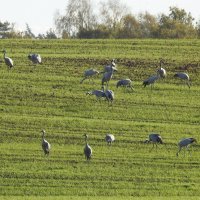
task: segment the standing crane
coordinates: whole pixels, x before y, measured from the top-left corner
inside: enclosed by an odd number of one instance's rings
[[[195,142],[197,142],[195,138],[185,138],[181,140],[180,140],[178,144],[178,148],[179,147],[177,154],[176,152],[177,157],[182,149],[183,148],[184,148],[189,151],[189,146]]]
[[[160,77],[161,78],[165,78],[167,75],[166,71],[163,67],[162,69],[162,64],[164,64],[163,60],[161,58],[160,62],[160,66],[158,70],[157,69],[157,73]]]
[[[87,160],[90,160],[92,155],[92,149],[89,145],[87,141],[88,139],[88,135],[86,134],[84,134],[85,140],[85,144],[86,142],[84,149],[84,153]]]
[[[111,64],[107,65],[104,67],[104,71],[101,73],[110,72],[113,68],[115,72],[116,71],[117,71],[115,60],[116,59],[112,59]]]
[[[44,131],[46,130],[42,130],[42,148],[45,154],[45,155],[49,155],[51,146],[50,145],[48,141],[44,139],[44,136],[46,132]]]
[[[4,59],[5,63],[8,67],[10,70],[13,66],[14,68],[13,60],[10,58],[6,56],[6,50],[3,50],[4,55]]]
[[[98,71],[94,69],[89,69],[84,72],[84,77],[80,82],[80,83],[84,83],[82,82],[86,79],[90,79],[89,78],[99,74],[99,71]]]
[[[106,84],[107,89],[108,87],[108,83],[112,78],[114,71],[114,70],[117,71],[113,66],[111,69],[111,71],[107,72],[104,73],[102,79],[102,85],[103,87],[105,82]]]
[[[29,54],[28,57],[29,60],[32,61],[33,64],[41,64],[42,62],[42,60],[40,54]]]
[[[190,79],[188,74],[184,72],[177,72],[174,76],[175,78],[179,78],[185,81],[185,82],[190,89],[190,87],[191,83],[190,85]]]
[[[113,134],[106,134],[105,139],[108,144],[111,145],[113,141],[114,143],[115,139],[115,138]]]

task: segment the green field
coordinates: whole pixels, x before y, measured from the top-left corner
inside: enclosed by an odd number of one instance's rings
[[[0,62],[0,199],[25,199],[29,200],[38,199],[83,199],[138,199],[196,199],[200,198],[200,155],[200,150],[199,146],[200,136],[200,40],[146,40],[0,40],[0,50],[6,49],[8,56],[13,59],[15,67],[9,71],[3,61],[3,53]],[[115,92],[115,99],[112,106],[105,101],[97,101],[95,97],[86,95],[86,92],[96,89],[101,89],[101,74],[92,81],[86,80],[80,84],[85,69],[94,68],[102,72],[104,66],[115,57],[118,70],[114,75],[109,87]],[[164,59],[165,63],[164,67],[167,71],[167,78],[156,83],[152,89],[148,86],[144,89],[141,82],[151,75],[155,74],[160,57]],[[192,80],[192,85],[190,89],[181,81],[173,78],[174,73],[178,71],[178,67],[192,62],[192,67],[187,70]],[[178,140],[185,137],[195,137],[198,141],[190,149],[192,154],[181,152],[180,157],[176,157]],[[161,134],[165,144],[152,149],[152,144],[144,144],[145,140],[152,131]],[[52,146],[50,156],[44,156],[41,146],[41,129],[46,129],[46,138]],[[83,154],[83,150],[85,143],[83,134],[89,134],[89,143],[93,150],[93,157],[88,163]],[[133,81],[134,91],[116,87],[116,81],[122,78],[129,78]],[[43,64],[35,66],[28,60],[27,55],[32,52],[42,54]],[[117,140],[109,147],[104,139],[106,133],[113,133]]]

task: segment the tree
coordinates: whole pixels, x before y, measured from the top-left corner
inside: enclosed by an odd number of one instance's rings
[[[170,7],[170,13],[168,16],[164,14],[161,15],[159,22],[159,34],[161,38],[192,38],[196,37],[197,34],[195,29],[193,25],[193,21],[194,19],[191,15],[191,13],[187,13],[184,9],[180,9],[176,7]]]
[[[59,34],[63,34],[63,32],[67,33],[67,35],[72,37],[76,37],[77,33],[81,30],[89,30],[93,28],[93,27],[96,23],[96,17],[93,13],[92,4],[91,5],[91,0],[69,0],[66,10],[66,12],[64,16],[62,16],[57,13],[57,17],[55,19],[56,30],[57,30]]]
[[[128,9],[125,4],[123,4],[119,1],[121,0],[108,0],[107,3],[103,2],[100,3],[100,17],[101,23],[108,27],[110,30],[115,31],[118,27],[119,29],[119,25],[123,17],[128,14]]]
[[[158,37],[158,21],[156,17],[147,12],[143,13],[142,12],[139,16],[140,25],[141,31],[141,37],[144,38],[154,38]]]
[[[121,38],[137,38],[141,37],[141,29],[139,21],[135,18],[136,17],[130,14],[127,14],[129,15],[126,15],[122,18],[121,23],[121,27],[119,31],[118,32],[118,36],[116,37]]]
[[[1,22],[0,20],[0,38],[6,38],[11,30],[13,29],[14,24],[10,24],[10,23],[6,21],[7,22]]]
[[[197,35],[199,39],[200,37],[200,19],[196,24]]]
[[[24,33],[24,38],[35,38],[35,35],[33,34],[31,29],[27,23],[26,26],[26,31]]]
[[[57,39],[57,37],[54,30],[50,28],[49,31],[46,32],[46,34],[45,38],[48,39]]]

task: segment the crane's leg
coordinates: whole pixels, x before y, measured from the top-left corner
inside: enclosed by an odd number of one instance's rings
[[[150,153],[154,148],[154,142],[153,145],[151,149],[150,148]]]
[[[85,76],[80,82],[82,85],[83,81],[87,78]]]
[[[188,80],[186,83],[190,90],[190,84]]]
[[[106,90],[108,90],[108,80],[106,83]]]
[[[134,91],[133,87],[134,86],[130,85],[131,90]]]
[[[182,148],[180,146],[179,149],[177,153],[176,154],[177,158]]]
[[[191,157],[191,152],[189,148],[189,146],[187,146],[186,149],[188,152]]]

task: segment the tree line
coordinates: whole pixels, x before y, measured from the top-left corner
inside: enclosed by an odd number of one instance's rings
[[[90,0],[69,0],[63,15],[61,15],[58,11],[54,17],[55,30],[51,29],[45,34],[40,34],[36,37],[41,39],[45,38],[49,39],[62,38],[64,39],[69,38],[115,38],[115,39],[122,38],[194,38],[200,38],[200,21],[196,22],[192,15],[183,9],[176,7],[170,7],[168,15],[162,13],[158,15],[153,15],[148,12],[142,13],[135,15],[131,13],[126,5],[117,0],[109,0],[106,2],[101,2],[96,10]],[[15,31],[13,25],[7,22],[0,22],[0,37],[11,37],[36,38],[27,23],[27,27],[23,34]]]

